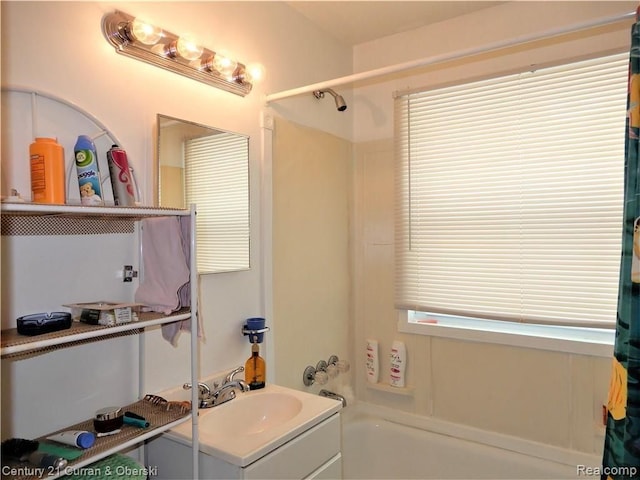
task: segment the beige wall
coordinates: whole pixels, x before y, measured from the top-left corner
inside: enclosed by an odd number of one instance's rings
[[[277,384],[317,392],[319,385],[307,389],[303,384],[303,371],[307,365],[315,366],[319,360],[327,360],[333,353],[344,359],[349,358],[348,332],[351,321],[350,308],[349,218],[352,162],[351,143],[338,137],[277,118],[275,124],[273,151],[273,223],[273,320],[276,333],[274,351]],[[334,382],[345,382],[345,375]],[[334,388],[338,385],[333,382],[326,387]]]
[[[355,255],[355,316],[354,355],[356,359],[354,375],[357,399],[402,411],[587,453],[599,453],[603,444],[603,428],[601,424],[601,405],[606,402],[610,362],[608,358],[594,357],[508,346],[397,333],[397,315],[393,307],[393,187],[393,141],[377,141],[358,144],[355,149],[355,204],[356,218],[354,231]],[[366,338],[379,340],[381,370],[380,383],[386,382],[386,359],[394,339],[404,340],[408,351],[407,374],[408,391],[379,390],[368,386],[364,365]]]
[[[184,201],[184,169],[181,167],[165,166],[159,166],[159,187],[161,194],[161,205],[165,207],[174,208],[185,208]]]
[[[602,450],[604,429],[601,424],[601,406],[607,399],[610,362],[608,358],[397,333],[397,315],[393,303],[393,97],[395,92],[430,87],[602,54],[628,50],[630,20],[606,26],[512,48],[363,82],[354,88],[354,216],[353,227],[354,299],[353,374],[356,398],[372,404],[415,415],[415,421],[440,420],[596,455]],[[354,71],[361,72],[391,64],[444,55],[563,29],[635,11],[635,2],[507,2],[490,9],[359,45],[354,48]],[[408,350],[407,381],[409,388],[402,393],[368,387],[365,371],[365,342],[368,337],[379,340],[381,365],[385,364],[393,339],[404,340]]]

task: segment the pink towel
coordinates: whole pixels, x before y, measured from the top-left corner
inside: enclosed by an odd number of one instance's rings
[[[141,241],[142,245],[142,279],[135,295],[135,301],[144,304],[147,310],[163,313],[167,316],[181,308],[191,307],[190,282],[190,219],[186,217],[160,217],[146,219],[142,221]],[[162,326],[162,334],[164,338],[175,346],[181,330],[190,330],[190,320],[167,324]]]

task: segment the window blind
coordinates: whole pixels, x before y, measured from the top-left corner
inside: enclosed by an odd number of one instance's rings
[[[234,270],[239,265],[248,265],[249,239],[248,205],[249,187],[246,175],[247,149],[247,138],[235,134],[221,133],[216,135],[186,140],[184,144],[186,204],[196,204],[198,218],[197,227],[197,266],[200,273],[216,271]]]
[[[396,179],[396,308],[521,322],[595,326],[615,325],[621,240],[624,175],[624,139],[628,58],[625,54],[612,56],[461,85],[399,96],[395,101]]]

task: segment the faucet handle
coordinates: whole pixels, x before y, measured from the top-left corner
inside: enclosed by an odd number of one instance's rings
[[[230,372],[225,378],[224,383],[229,383],[233,381],[234,381],[234,376],[242,372],[244,372],[244,366],[239,366]]]
[[[203,397],[211,394],[211,390],[209,386],[203,383],[198,383],[198,387],[199,395],[201,397]],[[184,382],[183,387],[184,390],[188,390],[192,388],[192,384],[190,383],[185,383]]]

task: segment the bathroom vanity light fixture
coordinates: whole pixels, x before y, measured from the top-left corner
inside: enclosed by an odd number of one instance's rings
[[[212,51],[199,45],[196,40],[188,36],[179,36],[133,17],[119,10],[106,15],[103,19],[102,27],[105,37],[115,48],[118,53],[149,63],[241,96],[245,96],[251,91],[253,84],[263,73],[262,67],[258,64],[246,66],[219,52]]]

